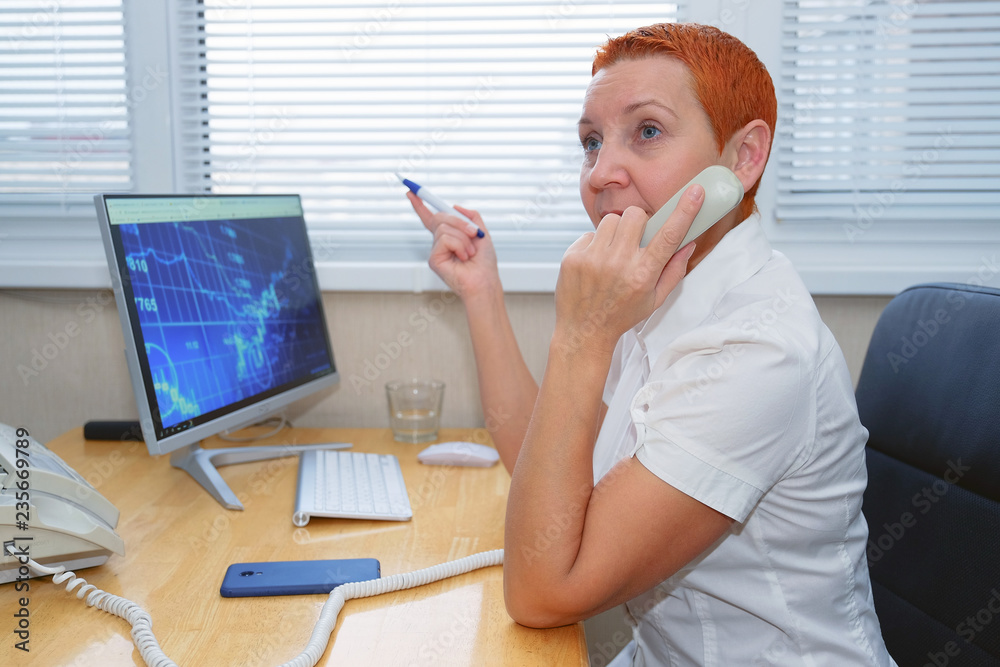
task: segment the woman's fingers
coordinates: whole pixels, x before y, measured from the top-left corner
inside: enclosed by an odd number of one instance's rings
[[[445,213],[433,212],[419,197],[408,191],[406,195],[416,213],[425,227],[433,233],[442,225],[449,225],[461,231],[470,238],[476,238],[480,228],[485,229],[480,214],[474,210],[456,206],[455,208],[468,218],[466,219]],[[475,225],[471,224],[468,219],[475,221]]]
[[[456,205],[454,208],[467,217],[474,223],[474,226],[466,224],[466,230],[470,237],[474,237],[478,236],[478,230],[482,230],[485,235],[488,231],[479,212],[475,210]]]
[[[675,209],[661,228],[653,237],[647,247],[647,251],[653,260],[659,263],[662,268],[679,249],[679,245],[686,235],[703,204],[706,190],[698,184],[688,187]]]
[[[435,254],[440,254],[441,249],[446,250],[463,261],[467,261],[476,254],[476,248],[471,239],[464,230],[450,224],[442,223],[434,231],[434,246]]]
[[[429,231],[434,232],[439,223],[435,221],[435,214],[426,206],[422,200],[408,190],[405,194],[419,218],[424,225]]]

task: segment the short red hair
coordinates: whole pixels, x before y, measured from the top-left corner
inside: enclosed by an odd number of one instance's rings
[[[769,74],[754,52],[738,39],[712,26],[689,23],[663,23],[637,29],[609,40],[598,50],[593,62],[592,75],[604,68],[622,60],[635,60],[661,55],[675,58],[685,64],[691,74],[694,91],[713,128],[719,154],[733,134],[755,119],[762,119],[769,127],[773,138],[776,124],[777,106],[773,83]],[[744,219],[756,210],[754,199],[760,180],[746,192],[740,207],[740,220]]]

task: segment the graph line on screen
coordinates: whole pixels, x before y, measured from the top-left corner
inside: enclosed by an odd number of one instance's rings
[[[315,295],[295,288],[301,268],[290,265],[294,257],[309,256],[295,236],[282,234],[282,226],[274,221],[218,220],[206,225],[178,222],[167,225],[123,224],[122,239],[135,302],[144,335],[144,344],[164,428],[275,388],[326,362],[322,331],[317,330]]]

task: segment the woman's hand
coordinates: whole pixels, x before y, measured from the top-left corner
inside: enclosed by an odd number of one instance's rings
[[[405,194],[424,225],[435,236],[428,263],[433,270],[463,301],[468,296],[478,294],[490,288],[499,288],[500,284],[495,251],[489,232],[477,211],[458,206],[454,207],[475,222],[485,235],[482,239],[476,238],[476,232],[463,220],[445,213],[435,213],[428,209],[422,200],[410,191]]]
[[[645,248],[638,246],[648,217],[639,207],[628,207],[621,216],[610,214],[603,218],[595,232],[586,234],[571,245],[563,257],[555,294],[557,319],[556,336],[564,344],[608,353],[623,333],[648,317],[666,298],[685,275],[688,260],[695,249],[694,242],[677,252],[678,245],[688,230],[704,199],[704,189],[697,185],[689,188],[673,214]]]

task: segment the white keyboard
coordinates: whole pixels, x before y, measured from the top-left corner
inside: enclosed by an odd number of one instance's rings
[[[336,450],[312,450],[300,453],[297,492],[293,524],[297,526],[305,526],[313,516],[323,517],[405,521],[413,517],[398,458],[393,455]]]

